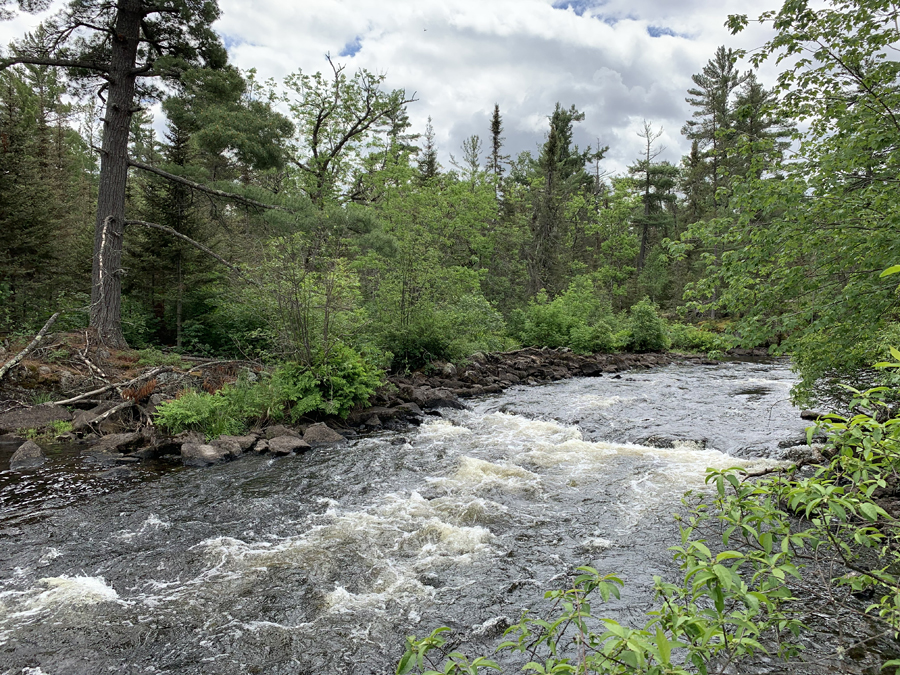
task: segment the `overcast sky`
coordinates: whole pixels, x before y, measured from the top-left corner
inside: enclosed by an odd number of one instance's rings
[[[328,68],[325,53],[351,70],[362,68],[386,74],[387,88],[402,88],[419,99],[408,108],[415,131],[423,132],[428,115],[432,117],[442,161],[446,167],[449,152],[460,156],[459,146],[465,137],[478,133],[487,144],[492,107],[498,102],[503,117],[506,152],[534,151],[546,133],[547,119],[557,101],[585,112],[586,119],[575,127],[578,145],[610,145],[604,169],[620,172],[639,155],[642,141],[635,135],[645,118],[665,131],[659,142],[667,147],[661,158],[677,162],[689,147],[679,131],[692,111],[684,101],[692,74],[700,71],[719,45],[752,49],[762,44],[768,36],[758,28],[732,37],[723,25],[729,13],[757,13],[780,6],[780,2],[741,2],[737,0],[331,0],[220,0],[222,18],[216,25],[226,42],[232,62],[244,69],[255,67],[262,78],[280,78],[299,69],[309,73]],[[4,43],[22,34],[35,19],[26,16],[0,26],[0,39]],[[764,71],[758,74],[766,85],[774,81],[773,73]]]

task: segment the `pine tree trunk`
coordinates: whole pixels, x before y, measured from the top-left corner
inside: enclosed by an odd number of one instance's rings
[[[131,119],[133,114],[136,76],[134,72],[142,17],[141,3],[134,0],[120,0],[112,48],[107,102],[104,120],[100,175],[93,256],[90,325],[101,343],[112,348],[126,348],[121,325],[121,268],[125,219],[125,204],[128,163],[127,154]]]

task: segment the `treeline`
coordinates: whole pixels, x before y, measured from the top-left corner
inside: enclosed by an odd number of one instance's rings
[[[848,375],[873,361],[895,332],[896,294],[877,274],[897,262],[895,150],[897,65],[882,54],[898,38],[885,9],[854,1],[815,11],[791,2],[781,10],[778,36],[755,56],[756,61],[813,43],[826,44],[811,62],[783,68],[777,91],[766,89],[729,48],[720,47],[685,92],[693,113],[682,129],[692,148],[678,165],[659,160],[659,130],[648,120],[638,131],[644,146],[625,174],[609,176],[602,168],[607,147],[578,148],[572,133],[585,114],[560,102],[549,114],[545,141],[533,152],[507,155],[498,105],[484,137],[472,136],[441,166],[431,120],[424,130],[413,129],[406,113],[412,97],[365,70],[352,73],[334,62],[327,73],[296,73],[277,83],[226,66],[184,69],[162,101],[168,131],[157,139],[148,112],[132,115],[125,232],[121,268],[123,333],[131,347],[165,345],[192,352],[273,357],[316,366],[349,349],[382,366],[415,367],[434,359],[459,360],[476,351],[504,349],[517,344],[570,347],[579,351],[689,347],[707,350],[772,343],[793,352],[804,376],[804,395],[822,378]],[[32,330],[57,309],[84,307],[89,300],[100,143],[94,97],[75,98],[60,68],[22,63],[0,71],[0,332]],[[635,330],[659,320],[657,314],[727,330],[728,336],[712,336],[685,325]],[[10,48],[15,53],[43,41],[40,31]],[[741,30],[747,17],[732,17],[732,29]],[[69,314],[70,326],[84,325],[78,314]],[[861,29],[848,38],[847,24]]]

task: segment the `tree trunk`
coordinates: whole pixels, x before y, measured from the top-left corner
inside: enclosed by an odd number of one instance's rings
[[[121,326],[121,267],[125,221],[126,185],[129,165],[127,154],[131,119],[133,114],[136,76],[135,68],[141,22],[143,15],[140,2],[135,0],[119,0],[115,31],[116,35],[112,42],[111,65],[109,75],[108,98],[104,119],[103,140],[93,256],[90,325],[101,343],[114,348],[126,348]]]

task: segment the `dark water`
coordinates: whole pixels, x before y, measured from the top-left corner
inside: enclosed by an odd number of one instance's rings
[[[509,391],[406,432],[359,440],[342,448],[277,459],[254,456],[211,468],[162,471],[155,467],[105,475],[62,448],[47,467],[27,476],[0,472],[0,673],[39,675],[106,673],[392,673],[407,634],[425,635],[439,625],[448,625],[467,641],[466,651],[490,653],[503,618],[517,620],[523,609],[540,606],[543,589],[563,584],[575,565],[586,564],[621,575],[627,584],[621,599],[604,608],[606,615],[640,624],[652,604],[651,577],[673,575],[668,547],[677,535],[670,515],[685,489],[702,488],[705,467],[767,466],[791,452],[782,447],[803,439],[805,426],[786,398],[793,380],[786,365],[741,363],[718,366],[680,365],[613,378],[580,379]],[[829,663],[811,672],[862,672],[874,662],[865,656],[849,665]]]

